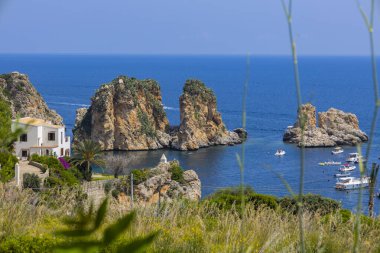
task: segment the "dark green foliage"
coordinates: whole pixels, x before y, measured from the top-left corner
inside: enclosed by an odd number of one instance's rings
[[[113,186],[114,185],[110,182],[107,182],[104,186],[105,195],[106,194],[108,194],[111,190]]]
[[[28,235],[24,235],[22,236],[5,236],[4,240],[0,241],[0,252],[25,253],[48,253],[52,252],[53,248],[59,241],[54,237],[46,235],[37,237],[33,237]]]
[[[118,199],[120,192],[118,189],[114,189],[113,191],[112,189],[111,195],[116,199]]]
[[[222,209],[230,210],[234,207],[238,212],[241,212],[241,203],[242,199],[241,194],[241,190],[238,186],[233,188],[228,188],[220,190],[209,196],[206,200],[211,203],[215,204]],[[275,210],[278,206],[276,197],[269,195],[258,194],[254,192],[252,188],[248,187],[244,187],[244,199],[245,203],[251,203],[257,208],[261,206],[265,206]]]
[[[341,207],[341,203],[332,199],[326,198],[319,195],[309,194],[303,195],[303,209],[308,212],[315,213],[319,213],[322,215],[324,215],[338,211]],[[282,208],[287,211],[296,214],[298,211],[298,206],[297,199],[289,197],[284,197],[279,200],[279,203]]]
[[[140,129],[142,133],[147,135],[147,136],[152,138],[156,136],[156,134],[155,130],[152,126],[151,122],[150,122],[148,117],[146,113],[139,109],[138,112],[138,118],[141,124],[141,129]]]
[[[57,235],[69,239],[58,245],[55,249],[60,250],[80,252],[98,252],[112,246],[123,233],[131,226],[136,214],[133,212],[119,219],[114,223],[110,225],[103,230],[101,238],[92,239],[103,223],[107,213],[108,200],[106,199],[95,213],[93,209],[92,205],[87,213],[82,209],[80,209],[75,217],[67,217],[64,222],[70,229],[58,231]],[[125,243],[116,245],[115,252],[140,252],[150,246],[157,234],[158,233],[152,233],[143,238],[139,238],[124,242]]]
[[[169,170],[171,173],[171,179],[178,182],[182,184],[186,183],[183,176],[183,172],[184,172],[182,167],[177,163],[172,163],[170,168]]]
[[[204,83],[198,80],[189,79],[191,80],[187,80],[183,89],[183,92],[188,94],[191,96],[196,97],[194,96],[199,96],[205,101],[211,101],[216,102],[216,98],[214,92],[210,89],[206,87]]]
[[[71,186],[79,184],[83,177],[79,170],[74,166],[70,167],[69,169],[65,169],[62,165],[57,158],[50,156],[40,156],[34,153],[31,157],[32,162],[33,161],[41,164],[45,167],[49,168],[49,177],[45,179],[44,185],[49,188],[53,187],[66,186]]]
[[[91,140],[85,140],[73,146],[74,153],[72,158],[69,162],[75,165],[82,173],[84,179],[91,182],[92,174],[92,166],[96,165],[102,168],[105,163],[102,156],[102,150],[101,146],[97,143]]]
[[[24,189],[29,188],[36,192],[40,190],[41,179],[35,174],[25,173],[23,176],[23,187]]]
[[[149,178],[150,174],[150,170],[148,169],[135,169],[130,172],[133,174],[133,184],[136,185],[141,183],[145,181]]]
[[[11,179],[15,177],[15,170],[14,170],[16,162],[18,161],[16,157],[10,153],[4,152],[0,152],[0,162],[1,166],[0,175],[0,181],[3,182],[7,182],[11,180]]]

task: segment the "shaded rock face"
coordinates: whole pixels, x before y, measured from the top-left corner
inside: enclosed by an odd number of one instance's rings
[[[102,86],[92,99],[92,103],[90,109],[82,108],[77,110],[76,124],[73,131],[75,143],[86,139],[91,139],[99,143],[104,150],[145,150],[165,148],[170,148],[180,150],[192,150],[213,145],[230,145],[240,143],[246,139],[248,133],[243,129],[239,128],[231,132],[227,131],[220,114],[217,110],[215,94],[198,80],[187,80],[180,101],[180,114],[181,122],[179,127],[170,128],[163,106],[159,86],[154,80],[141,80],[120,76],[108,84]]]
[[[350,113],[346,113],[340,110],[331,107],[327,112],[318,112],[318,128],[316,125],[315,107],[310,104],[302,105],[301,112],[298,112],[299,118],[292,128],[287,129],[283,137],[283,141],[290,143],[294,143],[300,146],[302,145],[301,141],[301,120],[305,123],[304,138],[304,147],[331,147],[339,145],[355,145],[359,143],[368,141],[367,135],[359,129],[359,123],[356,115]]]
[[[46,103],[42,97],[37,91],[29,80],[25,74],[21,74],[17,72],[13,72],[9,74],[4,74],[0,75],[0,98],[4,99],[4,100],[9,102],[11,109],[13,118],[22,117],[31,117],[46,120],[44,121],[49,121],[53,124],[58,125],[63,125],[63,121],[62,117],[53,110],[49,109]]]
[[[243,140],[242,136],[246,136],[242,129],[237,130],[240,133],[227,131],[222,119],[221,115],[217,110],[216,98],[213,92],[201,82],[197,80],[188,80],[185,84],[182,95],[179,100],[180,104],[180,118],[181,122],[178,130],[173,135],[172,144],[172,148],[180,150],[195,150],[204,147],[215,145],[237,144],[242,142]]]
[[[82,108],[77,111],[77,115],[75,127],[73,131],[75,141],[80,141],[84,139],[91,139],[99,143],[104,150],[138,150],[157,149],[169,146],[170,137],[168,133],[169,125],[162,103],[160,88],[154,80],[139,80],[123,76],[119,76],[110,83],[103,85],[96,93],[92,99],[91,105],[89,109]]]
[[[157,167],[153,168],[150,172],[153,176],[149,178],[145,181],[135,186],[134,194],[137,202],[144,204],[150,204],[157,203],[160,197],[162,201],[166,201],[170,202],[175,199],[182,198],[192,200],[200,200],[201,196],[201,182],[198,177],[195,171],[191,170],[187,170],[183,172],[183,182],[178,182],[171,179],[171,174],[170,170],[171,166],[175,165],[179,165],[177,161],[172,161],[168,163],[160,163]]]

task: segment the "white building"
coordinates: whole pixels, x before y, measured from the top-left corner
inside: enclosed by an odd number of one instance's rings
[[[32,154],[47,155],[53,155],[59,157],[66,156],[70,156],[70,137],[65,135],[65,126],[54,125],[41,119],[27,117],[17,120],[12,120],[12,126],[13,130],[16,126],[23,128],[27,128],[25,134],[21,135],[18,140],[15,144],[15,150],[16,156],[22,158],[26,158]]]

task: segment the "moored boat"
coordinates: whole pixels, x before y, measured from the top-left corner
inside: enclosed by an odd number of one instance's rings
[[[364,163],[366,162],[365,158],[362,158],[364,157],[358,154],[360,153],[350,153],[348,158],[345,160],[348,162],[355,163],[359,163],[360,161]]]
[[[336,189],[340,190],[357,189],[367,187],[369,186],[370,178],[368,177],[359,178],[351,177],[344,177],[337,179],[337,181],[335,187]]]
[[[348,172],[344,173],[338,173],[334,175],[335,177],[340,178],[344,177],[348,177],[352,174]]]
[[[332,151],[331,153],[334,155],[336,155],[344,152],[344,150],[340,147],[335,147]]]
[[[339,169],[339,171],[344,172],[349,171],[353,171],[356,167],[356,166],[348,164],[343,164]]]
[[[280,149],[276,151],[275,156],[283,156],[287,153],[283,150]]]

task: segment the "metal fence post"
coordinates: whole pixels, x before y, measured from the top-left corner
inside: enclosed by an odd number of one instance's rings
[[[131,208],[133,209],[134,196],[132,195],[134,195],[133,182],[133,173],[131,173],[131,183],[130,181],[131,185]]]

